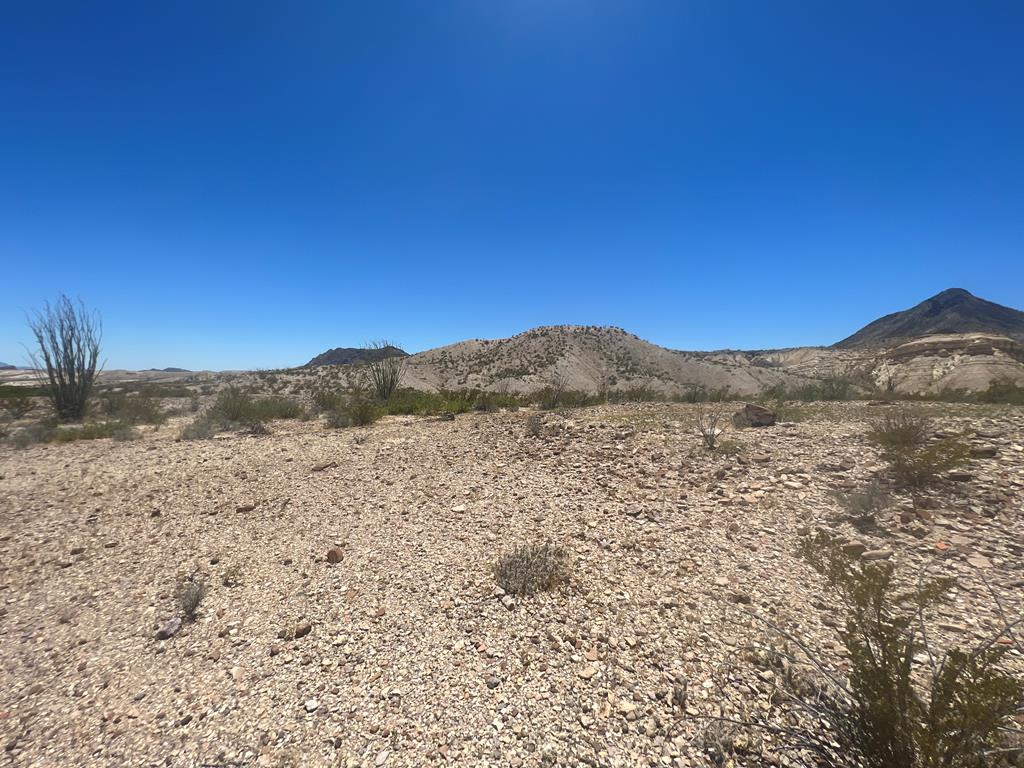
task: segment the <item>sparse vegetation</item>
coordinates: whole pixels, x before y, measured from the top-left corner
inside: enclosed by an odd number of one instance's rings
[[[931,419],[911,409],[900,409],[886,414],[877,420],[868,434],[868,439],[881,448],[883,457],[888,461],[893,478],[899,485],[907,487],[921,487],[933,482],[943,474],[966,463],[969,457],[969,448],[960,438],[953,436],[938,437],[933,434],[933,424]]]
[[[166,421],[167,415],[163,410],[158,399],[147,394],[138,394],[130,395],[123,392],[110,392],[101,394],[97,398],[101,411],[104,416],[130,424],[161,424]]]
[[[328,414],[327,421],[328,426],[332,428],[343,428],[353,426],[366,426],[375,422],[383,415],[383,408],[362,390],[355,390],[343,405],[333,410]]]
[[[542,417],[538,414],[531,414],[526,421],[526,434],[530,437],[537,438],[541,436],[543,427],[543,422]]]
[[[180,437],[187,440],[212,438],[217,432],[244,429],[251,435],[269,434],[266,422],[276,419],[294,419],[306,417],[306,412],[298,402],[279,396],[274,396],[258,399],[234,386],[229,386],[219,392],[216,400],[206,412],[198,416],[182,430]]]
[[[102,331],[99,315],[88,312],[80,300],[77,306],[66,296],[60,295],[55,306],[45,304],[43,310],[35,312],[27,321],[35,341],[35,349],[30,353],[34,367],[41,372],[40,385],[44,387],[58,419],[68,421],[81,419],[85,414],[96,376]]]
[[[201,578],[196,576],[185,580],[180,583],[177,590],[177,599],[184,617],[190,621],[194,621],[199,607],[207,593],[207,585]]]
[[[526,596],[542,591],[552,590],[568,579],[568,560],[564,550],[550,543],[543,544],[527,544],[517,547],[500,557],[494,567],[494,573],[497,584],[509,595]]]
[[[405,370],[405,357],[400,355],[387,355],[382,354],[376,359],[372,359],[366,364],[372,388],[378,400],[386,403],[401,385]],[[384,340],[370,343],[367,349],[382,353],[386,350],[398,347],[396,345]]]
[[[712,451],[719,448],[721,436],[724,432],[728,419],[725,408],[721,405],[705,406],[699,404],[694,419],[696,428],[700,435],[705,448]]]
[[[833,492],[833,496],[852,520],[868,522],[891,505],[892,499],[889,489],[875,479],[859,489]]]
[[[92,422],[77,426],[73,426],[54,428],[50,434],[49,441],[57,443],[63,443],[84,440],[110,438],[121,441],[136,439],[140,436],[129,423],[117,421],[109,421],[105,422]]]
[[[1019,732],[1013,720],[1024,696],[1024,683],[1001,666],[1009,646],[995,641],[1013,637],[1011,620],[992,637],[969,651],[954,648],[941,652],[930,645],[930,612],[954,586],[950,578],[920,578],[913,587],[900,587],[891,562],[857,565],[829,538],[821,534],[804,540],[800,552],[821,575],[844,609],[845,623],[839,633],[848,666],[847,675],[839,675],[835,661],[823,657],[795,637],[770,624],[796,649],[780,652],[787,669],[779,700],[790,713],[788,728],[759,723],[800,765],[842,768],[978,768],[995,765],[1007,732]],[[722,719],[731,725],[747,726],[751,723]],[[809,676],[793,672],[810,670]]]

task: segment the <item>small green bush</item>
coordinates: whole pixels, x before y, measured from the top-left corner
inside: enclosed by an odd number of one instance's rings
[[[808,686],[796,675],[785,677],[788,693],[778,700],[790,710],[791,728],[772,731],[782,738],[781,747],[797,754],[816,754],[817,764],[839,768],[979,768],[998,765],[998,753],[1004,744],[1003,729],[1015,730],[1013,719],[1024,697],[1024,683],[1000,663],[1009,648],[995,642],[1001,634],[1013,638],[1010,622],[995,636],[969,651],[957,648],[941,651],[929,644],[926,627],[932,607],[943,601],[954,583],[951,578],[917,579],[912,587],[900,588],[891,562],[856,564],[828,537],[820,533],[803,541],[799,551],[820,574],[845,611],[845,624],[838,634],[846,652],[848,672],[844,677],[832,671],[838,666],[798,641],[799,654],[784,654],[792,669],[813,669],[818,679]]]
[[[268,431],[265,422],[277,419],[288,419],[305,418],[306,412],[300,404],[293,400],[278,396],[257,399],[235,387],[228,387],[220,392],[212,406],[183,430],[181,439],[203,439],[211,437],[217,432],[238,429],[246,429],[252,434],[260,434],[262,430]]]
[[[955,437],[937,438],[933,436],[933,425],[929,418],[909,410],[900,410],[885,415],[874,424],[867,438],[881,448],[883,457],[888,461],[893,479],[901,486],[919,488],[932,483],[944,473],[963,465],[968,461],[970,454],[968,445],[962,440]]]
[[[358,390],[351,394],[345,404],[329,413],[327,419],[328,426],[332,428],[343,428],[353,426],[367,426],[377,421],[384,414],[384,408],[372,399],[367,396],[365,392]]]
[[[146,394],[129,395],[123,392],[107,392],[99,396],[98,400],[101,412],[107,417],[131,424],[161,424],[166,421],[167,415],[163,410],[159,400]]]

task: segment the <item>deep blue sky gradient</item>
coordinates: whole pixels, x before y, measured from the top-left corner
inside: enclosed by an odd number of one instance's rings
[[[64,290],[103,312],[108,367],[269,368],[301,363],[322,350],[387,336],[413,351],[472,337],[501,337],[544,323],[615,324],[659,344],[682,349],[755,348],[833,343],[872,319],[954,286],[1024,309],[1024,2],[801,2],[530,0],[443,2],[133,2],[6,3],[0,11],[0,360],[23,363],[24,312]]]

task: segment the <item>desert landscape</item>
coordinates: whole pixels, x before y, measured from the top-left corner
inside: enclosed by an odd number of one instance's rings
[[[801,547],[825,540],[866,573],[886,567],[901,584],[949,578],[928,619],[927,644],[915,652],[916,676],[933,653],[990,645],[1007,675],[1024,673],[1024,657],[1012,624],[1023,613],[1024,410],[1011,399],[1021,391],[1003,378],[1007,402],[980,402],[968,389],[936,389],[935,382],[977,380],[981,359],[1004,377],[1017,350],[1010,335],[962,357],[935,352],[934,338],[997,338],[988,330],[943,337],[930,333],[857,358],[867,377],[848,367],[813,380],[811,361],[843,356],[833,349],[703,355],[662,351],[621,363],[613,389],[576,391],[586,365],[581,348],[623,361],[618,330],[559,328],[491,344],[470,342],[405,358],[397,349],[340,364],[251,373],[101,373],[90,415],[81,425],[37,428],[45,400],[10,425],[0,458],[0,671],[0,742],[11,765],[513,765],[814,765],[787,729],[808,713],[791,705],[803,675],[818,674],[816,656],[841,676],[852,661],[840,635],[850,611]],[[922,356],[899,352],[916,344],[943,358],[928,388],[909,394],[874,383],[882,365],[923,376]],[[724,378],[660,380],[670,387],[636,387],[655,360],[683,360],[683,371],[722,369]],[[923,432],[900,465],[897,445],[879,437],[909,425]],[[514,388],[492,372],[510,358],[532,366]],[[378,371],[399,370],[400,386],[381,397],[371,395]],[[481,389],[428,391],[425,381],[444,375]],[[8,371],[5,393],[32,386],[28,371]],[[730,393],[725,383],[759,381],[759,394]],[[1022,753],[1015,747],[1000,754],[1013,766]],[[548,381],[531,401],[528,384]],[[750,362],[774,354],[774,367]]]
[[[0,38],[0,768],[1024,768],[1024,99],[1024,2],[923,3],[560,0],[4,3]]]

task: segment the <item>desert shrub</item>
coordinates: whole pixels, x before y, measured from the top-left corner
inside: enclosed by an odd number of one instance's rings
[[[531,414],[526,421],[526,434],[530,437],[536,438],[541,436],[543,427],[543,420],[539,414]]]
[[[1000,379],[991,381],[987,389],[976,394],[977,402],[984,403],[1003,404],[1024,405],[1024,388],[1009,379]]]
[[[27,416],[35,409],[36,403],[32,396],[26,392],[16,391],[13,394],[3,396],[0,400],[0,408],[9,420],[13,421],[21,419]]]
[[[96,377],[102,331],[101,323],[98,314],[88,312],[82,302],[75,306],[67,296],[60,295],[55,307],[45,303],[43,310],[35,312],[29,319],[28,324],[35,341],[35,348],[31,353],[34,368],[42,372],[40,378],[57,416],[60,420],[76,420],[84,417]]]
[[[829,538],[821,534],[804,540],[800,552],[822,576],[846,615],[839,633],[849,672],[844,676],[835,671],[838,665],[818,654],[795,637],[770,624],[800,649],[782,654],[793,667],[813,670],[814,684],[792,684],[800,678],[790,675],[779,700],[789,711],[791,727],[780,729],[766,725],[801,764],[842,768],[974,768],[996,765],[995,753],[1004,744],[1003,729],[1014,729],[1013,718],[1024,696],[1024,683],[1000,664],[1008,647],[995,641],[1001,636],[1012,638],[1011,621],[998,634],[969,651],[954,647],[941,653],[929,644],[927,626],[932,611],[953,585],[951,578],[918,579],[912,588],[900,587],[891,562],[856,564]]]
[[[230,429],[240,425],[277,419],[292,419],[305,417],[305,411],[298,402],[284,397],[274,396],[257,399],[234,386],[221,390],[205,417],[223,429]]]
[[[667,399],[664,394],[650,387],[644,386],[634,386],[629,388],[616,390],[607,390],[604,394],[602,399],[610,403],[645,402],[663,402]]]
[[[253,397],[235,386],[229,386],[219,392],[213,405],[209,408],[208,415],[213,419],[228,423],[239,423],[247,420],[253,415]]]
[[[955,437],[938,438],[933,436],[932,420],[910,409],[901,409],[886,414],[875,422],[867,435],[869,440],[881,448],[883,457],[888,461],[893,479],[903,487],[921,487],[933,482],[944,473],[966,463],[969,458],[969,448],[962,440]]]
[[[190,440],[211,439],[218,431],[218,424],[213,420],[204,416],[198,416],[182,428],[179,437],[183,440]]]
[[[177,598],[184,617],[190,620],[194,620],[199,607],[207,593],[207,585],[201,578],[195,577],[183,581],[178,585]]]
[[[9,437],[9,441],[14,448],[23,450],[33,445],[50,442],[56,429],[51,424],[43,423],[33,423],[25,426],[13,432]]]
[[[372,359],[366,364],[372,389],[379,401],[387,401],[400,386],[405,372],[405,357],[401,355],[394,355],[386,354],[392,349],[397,350],[397,346],[387,341],[378,341],[370,344],[368,348],[380,354],[377,359]]]
[[[305,409],[297,401],[281,396],[274,396],[255,400],[252,406],[251,421],[266,421],[278,419],[301,419],[305,417]]]
[[[230,588],[238,586],[244,583],[244,570],[240,565],[236,564],[226,568],[222,574],[222,584],[226,587]]]
[[[549,543],[522,545],[501,556],[493,568],[497,584],[508,594],[524,596],[553,589],[567,580],[568,570],[568,560],[564,550]]]
[[[887,488],[875,479],[860,488],[853,490],[834,491],[832,495],[848,515],[852,518],[860,520],[872,518],[889,507],[892,502],[891,494]]]
[[[163,410],[160,403],[156,398],[145,394],[131,395],[121,392],[107,392],[98,397],[101,412],[106,416],[130,424],[161,424],[166,421],[167,415]]]
[[[331,428],[343,428],[351,426],[365,426],[376,422],[384,413],[382,406],[369,397],[366,393],[360,390],[356,390],[351,394],[346,402],[340,407],[330,412],[327,417],[327,425]]]
[[[603,403],[603,399],[601,393],[589,393],[577,390],[570,390],[566,388],[564,379],[556,375],[549,384],[534,392],[528,400],[544,410],[553,410],[586,407]]]
[[[105,422],[92,422],[72,427],[64,427],[53,430],[50,434],[50,442],[64,443],[82,440],[87,440],[109,438],[119,441],[137,439],[139,435],[130,424],[119,421],[109,421]]]
[[[697,430],[701,437],[704,447],[711,451],[719,447],[720,437],[724,432],[728,420],[725,408],[719,405],[708,407],[699,404],[694,419]]]
[[[337,390],[322,388],[315,388],[311,395],[311,400],[316,411],[322,413],[328,413],[336,410],[344,404],[344,396]]]
[[[673,402],[695,404],[699,403],[718,402],[724,402],[733,399],[734,396],[727,386],[716,390],[710,390],[702,385],[691,385],[682,393],[675,395],[671,398]]]
[[[244,433],[256,437],[272,435],[272,432],[265,422],[257,420],[246,425],[244,429]]]

